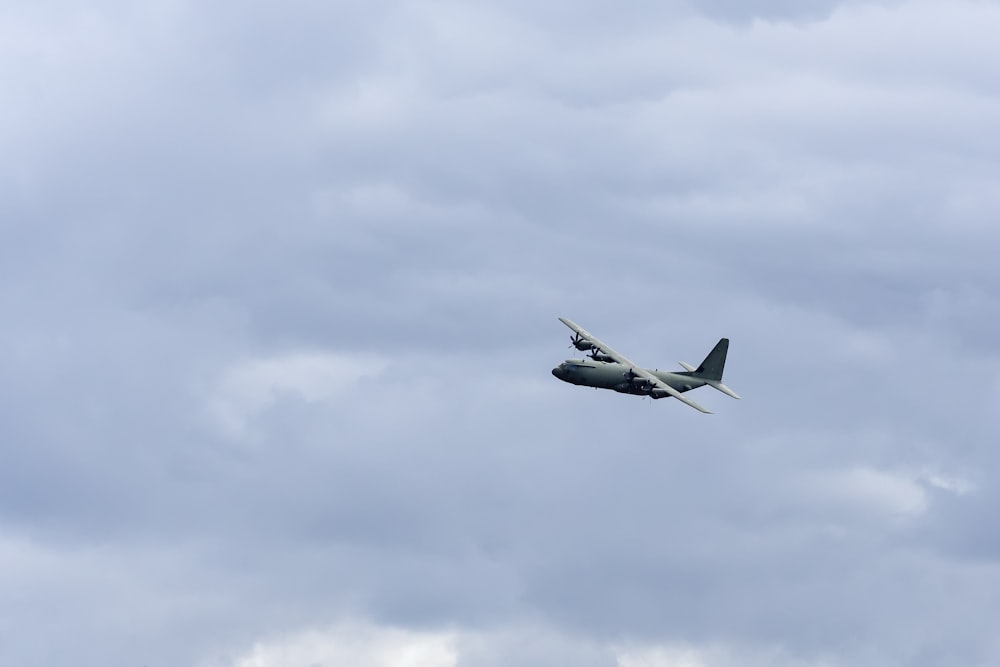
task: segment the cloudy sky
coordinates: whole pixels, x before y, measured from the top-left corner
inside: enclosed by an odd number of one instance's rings
[[[182,0],[2,3],[0,11],[0,664],[90,667],[654,667],[984,665],[1000,664],[1000,445],[1000,267],[1000,3],[984,0],[637,0],[626,5],[588,0],[190,2]],[[726,382],[745,398],[737,402],[705,387],[692,396],[716,414],[558,383],[549,370],[572,353],[558,315],[571,317],[637,361],[661,368],[699,361],[720,336],[732,338]]]

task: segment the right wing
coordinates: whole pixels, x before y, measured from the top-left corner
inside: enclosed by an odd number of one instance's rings
[[[664,392],[703,413],[712,414],[708,410],[686,397],[681,393],[648,371],[640,367],[592,335],[587,331],[568,318],[559,317],[559,320],[585,340],[589,341],[593,346],[622,365],[630,369],[633,375],[643,379],[657,389]]]

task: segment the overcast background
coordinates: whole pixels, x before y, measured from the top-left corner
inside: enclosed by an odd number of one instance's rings
[[[0,3],[0,664],[92,667],[489,667],[494,666],[665,667],[985,665],[1000,664],[1000,445],[998,437],[1000,311],[1000,3],[987,1],[670,0],[615,3],[579,0],[193,2],[181,0],[62,2]],[[641,364],[698,363],[720,336],[732,338],[725,379],[743,401],[703,388],[692,397],[716,413],[560,384],[549,370],[574,352],[558,316],[569,316]]]

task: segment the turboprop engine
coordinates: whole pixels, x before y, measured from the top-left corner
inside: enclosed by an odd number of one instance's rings
[[[596,348],[589,340],[587,340],[578,334],[574,334],[571,338],[571,345],[581,351],[588,351]]]
[[[623,388],[618,390],[630,393],[649,391],[653,389],[654,385],[653,381],[639,376],[630,368],[622,374],[626,381],[618,386]]]

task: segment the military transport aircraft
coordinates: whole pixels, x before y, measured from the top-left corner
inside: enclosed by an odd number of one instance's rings
[[[589,360],[573,359],[567,360],[551,371],[554,376],[568,383],[651,397],[657,399],[671,396],[704,413],[711,412],[684,396],[683,392],[705,385],[710,386],[733,398],[740,399],[738,395],[721,382],[729,344],[728,338],[722,338],[698,367],[682,362],[678,362],[686,371],[673,373],[641,368],[570,320],[560,317],[560,321],[575,332],[571,339],[572,345],[582,351],[590,351]]]

